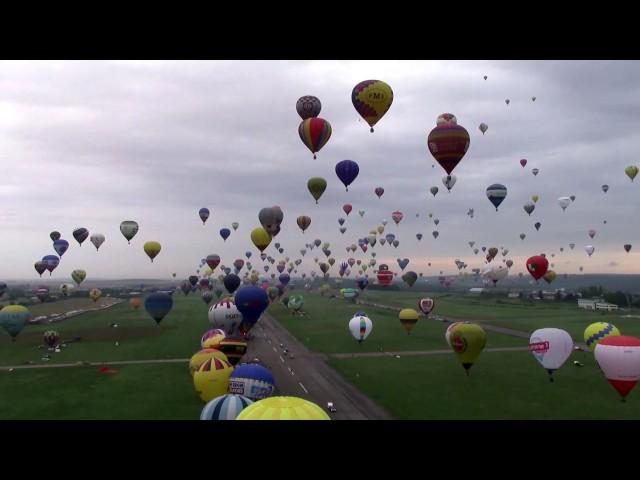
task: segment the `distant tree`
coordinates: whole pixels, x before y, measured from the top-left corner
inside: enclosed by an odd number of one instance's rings
[[[571,302],[575,302],[577,298],[575,294],[571,293],[569,293],[565,296],[564,301]]]
[[[544,298],[543,293],[542,289],[541,291],[540,289],[538,292],[538,297],[539,299],[543,299]]]
[[[624,292],[619,291],[614,292],[608,292],[604,293],[603,297],[608,303],[612,303],[621,306],[627,306],[627,297]]]
[[[585,288],[581,288],[580,291],[584,299],[585,298],[602,297],[605,293],[604,287],[600,286],[590,286]]]
[[[562,300],[562,292],[558,290],[558,291],[555,292],[555,300],[560,301],[558,300]]]

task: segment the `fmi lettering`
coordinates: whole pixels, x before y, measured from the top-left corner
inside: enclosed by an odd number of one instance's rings
[[[368,100],[372,101],[376,101],[376,102],[384,100],[385,96],[383,92],[375,91],[368,93]]]

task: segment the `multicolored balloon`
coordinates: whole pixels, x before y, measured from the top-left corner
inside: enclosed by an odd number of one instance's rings
[[[373,127],[386,113],[389,109],[393,101],[393,92],[390,86],[384,82],[379,80],[367,80],[359,83],[352,89],[352,102],[356,110],[365,121],[369,124],[371,133],[374,131]]]
[[[328,141],[331,137],[332,129],[329,122],[319,117],[304,119],[300,124],[298,129],[299,135],[302,141],[313,154],[315,160],[317,158],[317,154]]]

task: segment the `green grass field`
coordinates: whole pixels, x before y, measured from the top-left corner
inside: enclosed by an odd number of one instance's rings
[[[577,352],[556,375],[556,382],[550,383],[544,370],[528,351],[518,352],[483,352],[467,378],[454,354],[331,360],[332,366],[399,419],[591,419],[640,418],[640,393],[634,390],[623,404],[595,364],[592,354]],[[54,368],[0,371],[0,419],[197,419],[203,405],[195,393],[186,364],[118,365],[116,375],[101,375],[96,367]],[[4,332],[0,332],[0,365],[18,365],[30,360],[39,365],[46,349],[38,349],[44,330],[56,329],[64,340],[79,336],[83,339],[70,345],[59,354],[52,353],[49,364],[64,363],[177,358],[188,358],[199,349],[200,335],[210,327],[206,313],[208,308],[198,296],[175,293],[173,310],[157,328],[144,309],[134,312],[126,302],[99,312],[91,312],[56,324],[27,326],[14,343]],[[328,353],[387,351],[430,350],[447,348],[443,333],[449,324],[421,318],[409,336],[402,327],[395,312],[353,304],[304,291],[306,316],[294,316],[276,302],[268,311],[313,351]],[[619,319],[619,314],[602,315],[551,302],[542,304],[498,304],[494,300],[436,295],[437,313],[459,319],[479,320],[525,330],[545,326],[568,328],[575,340],[582,340],[582,329],[593,321],[605,318],[619,326],[624,333],[636,334],[634,319]],[[351,336],[347,327],[348,320],[359,310],[364,310],[374,322],[373,334],[360,346]],[[365,299],[384,304],[414,307],[418,296],[410,293],[366,292]],[[527,340],[487,331],[488,347],[526,346]],[[586,365],[578,369],[570,363],[575,358]],[[118,328],[109,327],[114,322],[120,323]]]

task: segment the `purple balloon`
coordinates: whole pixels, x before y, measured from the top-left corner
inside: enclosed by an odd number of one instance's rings
[[[346,187],[346,191],[348,191],[348,186],[355,180],[359,173],[359,167],[357,163],[351,160],[344,160],[337,163],[335,170],[338,177]]]

